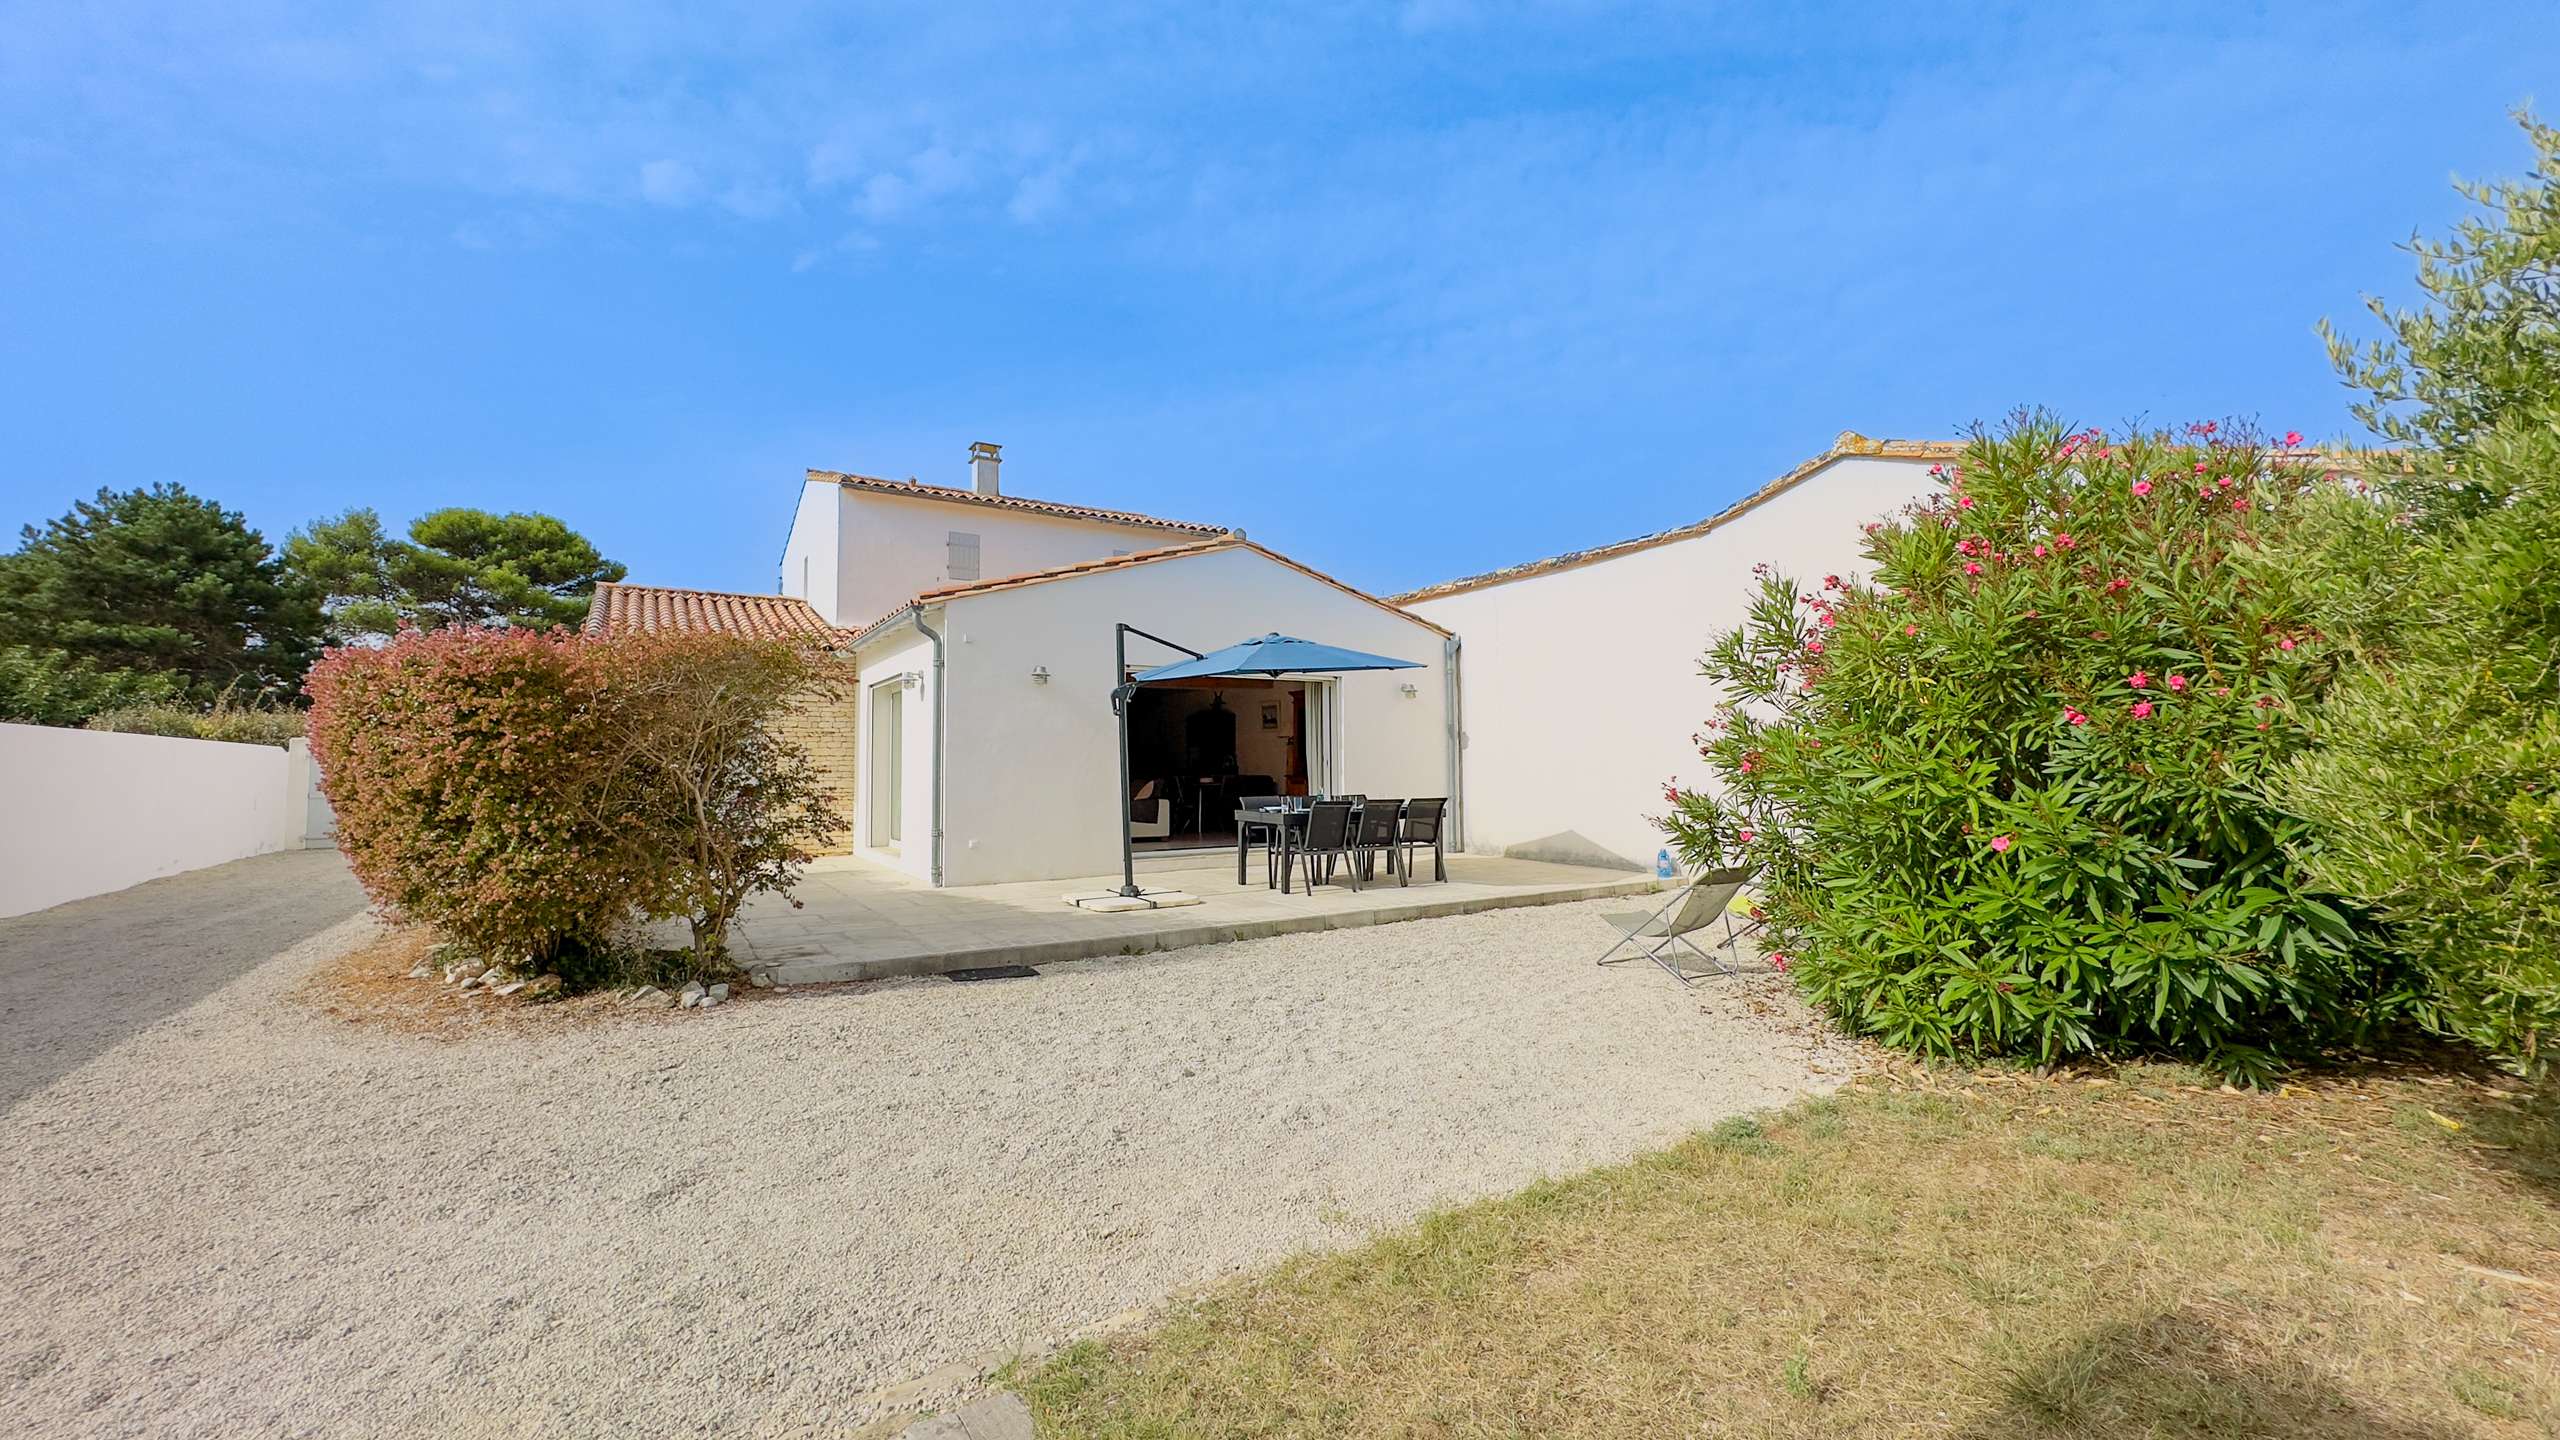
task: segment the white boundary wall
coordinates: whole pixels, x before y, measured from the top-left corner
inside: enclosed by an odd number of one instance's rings
[[[14,915],[249,856],[300,846],[330,830],[326,801],[319,802],[306,746],[283,747],[0,723],[0,916]]]
[[[1709,784],[1709,770],[1692,739],[1721,698],[1698,670],[1711,634],[1743,622],[1756,585],[1751,566],[1762,561],[1809,587],[1860,568],[1860,526],[1940,487],[1927,460],[1849,455],[1834,460],[1759,506],[1703,533],[1598,561],[1408,604],[1407,609],[1458,633],[1465,740],[1463,818],[1465,849],[1604,866],[1649,868],[1667,839],[1649,820],[1666,809],[1665,782],[1693,790]]]

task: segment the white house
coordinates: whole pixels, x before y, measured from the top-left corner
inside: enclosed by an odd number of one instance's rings
[[[1225,527],[1004,494],[1000,482],[1001,446],[982,442],[970,446],[971,484],[958,488],[814,469],[807,471],[782,557],[779,594],[807,600],[826,624],[847,628],[864,626],[929,588],[1018,574],[1226,533]]]
[[[1741,623],[1750,601],[1756,562],[1809,583],[1858,566],[1859,526],[1941,487],[1929,467],[1958,457],[1962,447],[1950,441],[1877,441],[1846,431],[1830,447],[1713,517],[1675,529],[1434,585],[1392,599],[1459,637],[1464,723],[1463,848],[1603,866],[1649,866],[1664,840],[1648,818],[1663,812],[1665,783],[1697,789],[1709,778],[1692,737],[1717,703],[1697,664],[1712,634]]]
[[[1418,663],[1406,670],[1141,688],[1131,703],[1131,777],[1169,811],[1161,847],[1198,839],[1223,845],[1237,796],[1254,790],[1436,797],[1456,794],[1453,638],[1440,627],[1232,534],[921,592],[850,640],[861,676],[862,794],[855,819],[858,852],[945,886],[1106,874],[1119,866],[1123,808],[1116,711],[1118,626],[1128,624],[1202,653],[1275,632]],[[1133,637],[1127,656],[1132,673],[1185,657]]]
[[[1845,431],[1830,448],[1700,523],[1378,599],[1216,526],[1003,494],[997,446],[973,445],[967,489],[812,470],[805,476],[776,595],[601,586],[589,626],[598,635],[669,627],[792,636],[854,657],[860,692],[849,703],[800,715],[795,729],[848,796],[841,845],[940,885],[1098,876],[1117,868],[1124,806],[1150,851],[1227,844],[1237,797],[1259,793],[1343,793],[1452,799],[1456,848],[1633,869],[1648,865],[1663,841],[1652,823],[1666,786],[1708,783],[1693,737],[1717,700],[1697,668],[1709,636],[1744,619],[1758,562],[1810,583],[1858,565],[1858,527],[1940,487],[1929,468],[1961,454],[1953,441],[1875,441]],[[1411,670],[1141,687],[1130,702],[1130,794],[1121,788],[1114,641],[1123,623],[1204,652],[1275,632],[1415,662]],[[1131,672],[1180,658],[1180,652],[1132,640]]]
[[[587,628],[595,636],[676,628],[790,638],[853,657],[859,678],[850,704],[804,707],[792,727],[846,800],[843,847],[942,885],[1097,875],[1118,868],[1123,809],[1134,815],[1142,850],[1222,847],[1231,842],[1235,800],[1250,794],[1359,793],[1414,798],[1457,796],[1453,639],[1441,628],[1216,526],[1003,494],[998,446],[973,445],[966,489],[809,470],[784,552],[779,595],[752,595],[624,584],[600,586]],[[1129,756],[1136,801],[1121,790],[1113,646],[1123,623],[1204,653],[1274,632],[1415,662],[1396,672],[1143,686],[1130,702]],[[1128,654],[1133,672],[1183,658],[1182,651],[1133,638]]]

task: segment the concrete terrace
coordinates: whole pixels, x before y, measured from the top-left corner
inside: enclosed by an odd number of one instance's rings
[[[1158,857],[1140,861],[1139,880],[1148,889],[1180,889],[1202,898],[1199,906],[1112,914],[1076,910],[1062,902],[1067,893],[1116,888],[1119,876],[934,889],[902,873],[855,858],[831,857],[813,864],[796,890],[802,909],[768,896],[750,905],[733,931],[732,946],[746,964],[770,967],[785,984],[867,980],[1003,965],[1036,965],[1508,908],[1652,892],[1660,882],[1645,874],[1488,856],[1450,855],[1448,882],[1399,886],[1389,879],[1356,892],[1338,884],[1284,895],[1263,885],[1261,855],[1255,853],[1248,886],[1238,887],[1231,851],[1212,856]],[[1417,870],[1429,875],[1427,855]]]

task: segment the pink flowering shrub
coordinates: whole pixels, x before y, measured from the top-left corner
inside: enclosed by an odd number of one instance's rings
[[[2309,741],[2303,716],[2339,664],[2306,617],[2306,599],[2273,550],[2315,474],[2300,474],[2245,432],[2210,424],[2181,435],[2070,433],[2043,415],[2021,415],[1998,433],[1977,433],[1936,498],[1865,534],[1867,577],[1812,590],[1766,575],[1746,626],[1716,638],[1704,667],[1730,697],[1701,744],[1722,780],[1718,794],[1683,793],[1663,825],[1692,864],[1740,856],[1759,866],[1774,938],[1799,986],[1853,1029],[1923,1053],[2012,1054],[2050,1060],[2091,1052],[2170,1051],[2254,1078],[2395,1015],[2394,983],[2360,916],[2306,880],[2297,855],[2313,838],[2269,799],[2268,778]]]

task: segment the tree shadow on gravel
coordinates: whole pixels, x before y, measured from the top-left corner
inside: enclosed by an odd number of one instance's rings
[[[368,901],[342,858],[334,850],[280,852],[199,870],[0,921],[0,1026],[11,1038],[0,1050],[0,1108],[12,1113],[27,1098],[138,1032],[196,1003],[278,953],[363,911]]]
[[[2374,1409],[2310,1368],[2237,1337],[2197,1313],[2181,1309],[2098,1329],[2022,1367],[2009,1378],[2005,1403],[1961,1432],[1961,1440],[2088,1440],[2146,1437],[2150,1440],[2426,1440],[2463,1440],[2471,1431]]]

